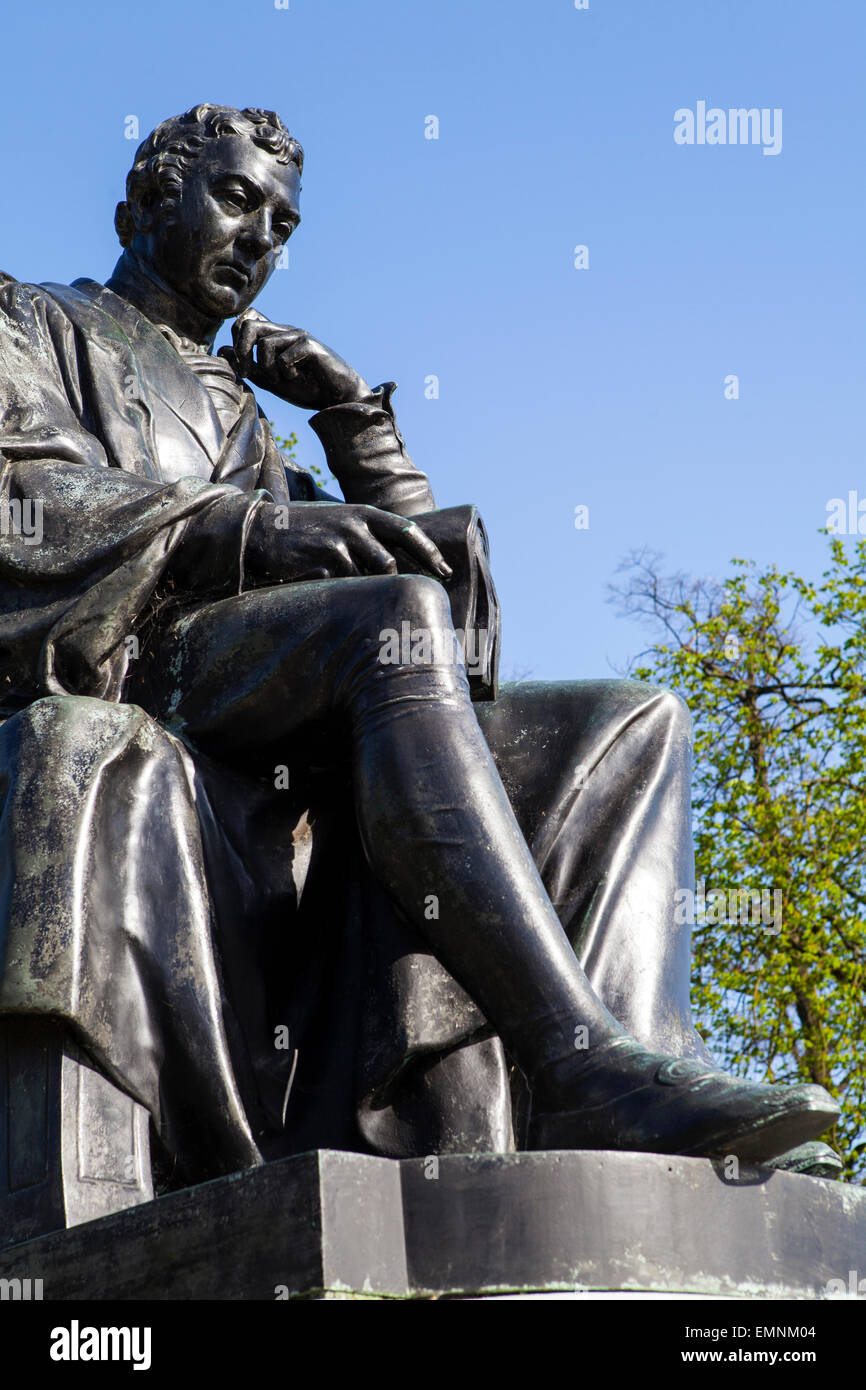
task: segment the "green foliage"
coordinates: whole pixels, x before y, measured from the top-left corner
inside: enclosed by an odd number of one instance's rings
[[[625,563],[626,580],[612,589],[625,611],[653,624],[660,639],[630,672],[677,690],[690,706],[695,724],[694,816],[698,880],[710,890],[781,889],[781,922],[770,929],[760,920],[697,921],[692,991],[700,1030],[718,1059],[734,1073],[780,1082],[809,1079],[827,1086],[843,1104],[843,1116],[831,1139],[844,1155],[847,1177],[866,1182],[866,798],[863,773],[866,760],[866,539],[848,548],[835,536],[830,542],[827,568],[818,583],[738,559],[723,583],[659,575],[656,556],[639,553]]]
[[[275,443],[282,453],[293,463],[297,463],[295,449],[298,442],[297,435],[293,432],[287,437],[280,436],[274,432],[273,422],[269,422]],[[323,487],[330,479],[318,465],[310,464],[307,469],[313,476],[318,486]]]

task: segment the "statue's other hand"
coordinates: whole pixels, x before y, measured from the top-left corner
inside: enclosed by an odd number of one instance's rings
[[[334,405],[363,400],[370,396],[370,386],[345,361],[329,348],[302,329],[274,324],[254,309],[247,309],[233,324],[233,348],[224,347],[219,351],[243,377],[298,407],[318,411]]]
[[[433,541],[428,538],[417,524],[406,518],[368,506],[337,503],[298,503],[286,508],[263,502],[256,510],[250,530],[248,556],[251,571],[261,579],[274,583],[364,575],[391,574],[399,572],[396,552],[402,551],[423,569],[442,581],[451,578],[452,570]]]

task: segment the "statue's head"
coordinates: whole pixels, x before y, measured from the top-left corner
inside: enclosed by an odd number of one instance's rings
[[[236,316],[251,304],[273,272],[281,249],[300,220],[298,200],[304,153],[275,112],[204,104],[161,123],[140,146],[126,181],[126,201],[118,204],[114,222],[122,245],[132,249],[174,290],[207,317],[220,320]]]

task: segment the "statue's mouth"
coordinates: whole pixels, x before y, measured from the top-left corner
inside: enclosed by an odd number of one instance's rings
[[[238,265],[230,263],[219,263],[215,268],[215,277],[228,284],[232,288],[242,290],[248,288],[250,281],[250,274]]]

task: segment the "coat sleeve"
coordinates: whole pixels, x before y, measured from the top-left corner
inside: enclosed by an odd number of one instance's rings
[[[410,516],[433,510],[436,506],[427,476],[414,464],[407,451],[390,400],[397,383],[389,382],[374,389],[371,402],[337,405],[319,412],[310,419],[309,424],[323,444],[328,465],[340,485],[346,502],[372,505],[401,515]]]
[[[250,516],[267,495],[187,477],[166,485],[111,467],[99,437],[88,429],[88,382],[78,364],[75,328],[56,303],[37,289],[4,276],[0,278],[0,705],[8,711],[44,694],[83,694],[119,700],[132,646],[127,640],[195,518],[199,551],[204,527],[214,536],[206,568],[199,578],[204,590],[219,582],[237,588],[243,585],[243,552]]]

